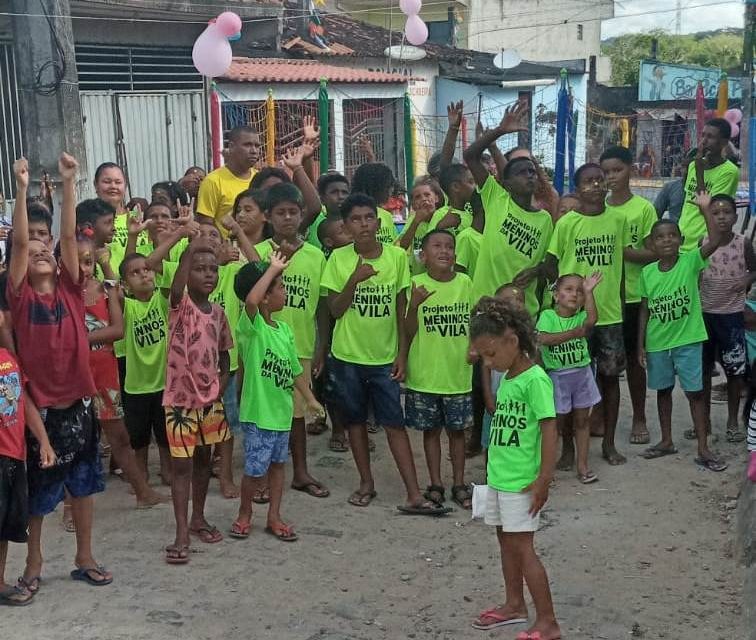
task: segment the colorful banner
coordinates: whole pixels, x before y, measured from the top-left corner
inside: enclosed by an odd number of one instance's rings
[[[719,83],[723,72],[718,68],[707,68],[694,66],[670,64],[651,60],[642,60],[640,64],[640,68],[638,88],[638,101],[694,100],[698,83],[702,83],[705,99],[716,99],[718,95]],[[742,78],[728,78],[728,91],[730,100],[742,98]]]

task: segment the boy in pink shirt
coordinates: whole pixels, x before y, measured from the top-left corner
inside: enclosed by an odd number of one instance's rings
[[[167,358],[166,385],[163,397],[166,414],[167,437],[172,459],[172,495],[176,525],[176,537],[174,543],[166,547],[165,561],[171,564],[186,564],[189,560],[189,534],[196,535],[205,543],[216,543],[222,541],[223,535],[204,518],[204,508],[210,476],[210,446],[226,441],[231,437],[221,399],[229,377],[230,361],[228,352],[233,342],[224,311],[220,306],[209,302],[209,297],[218,283],[218,263],[214,249],[205,241],[195,238],[182,255],[170,291],[169,338]],[[192,484],[192,519],[188,519],[189,493]]]

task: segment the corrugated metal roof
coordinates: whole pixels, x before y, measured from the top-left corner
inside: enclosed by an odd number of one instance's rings
[[[270,83],[317,83],[322,79],[336,83],[405,83],[407,78],[399,74],[369,71],[361,69],[354,69],[325,64],[314,60],[280,59],[270,58],[254,58],[234,57],[228,71],[223,77],[224,79],[239,82]]]

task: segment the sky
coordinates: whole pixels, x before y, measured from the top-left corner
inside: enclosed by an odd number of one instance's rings
[[[608,38],[627,33],[634,33],[659,28],[674,32],[675,28],[677,0],[615,0],[615,18],[602,23],[602,38]],[[688,33],[712,30],[724,27],[743,27],[744,3],[740,0],[682,0],[682,9],[681,33]]]

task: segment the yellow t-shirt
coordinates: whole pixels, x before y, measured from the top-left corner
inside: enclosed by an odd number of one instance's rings
[[[200,184],[196,208],[197,213],[214,219],[224,239],[228,236],[228,231],[221,225],[221,221],[225,215],[231,212],[236,198],[241,192],[249,188],[250,181],[257,172],[252,168],[249,178],[240,178],[231,172],[228,168],[224,166],[209,173]]]

